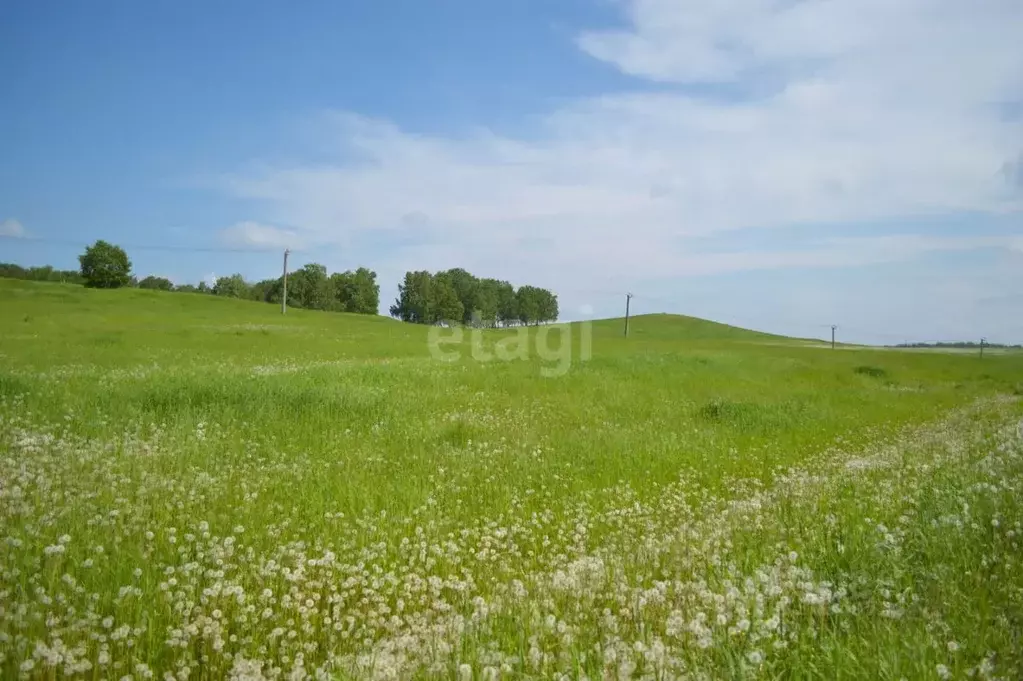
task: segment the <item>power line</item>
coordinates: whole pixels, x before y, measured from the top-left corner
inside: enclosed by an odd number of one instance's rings
[[[821,330],[819,337],[815,332],[814,337],[829,342],[826,332],[834,326],[836,330],[840,328],[845,332],[846,338],[850,335],[865,338],[898,340],[903,343],[915,342],[922,343],[958,342],[962,339],[917,340],[916,332],[900,333],[887,326],[884,331],[875,331],[831,323],[812,322],[808,320],[798,320],[790,316],[767,314],[758,314],[754,312],[737,315],[727,315],[721,316],[696,313],[695,316],[719,323],[746,328],[762,325],[787,330],[771,332],[792,336],[794,331],[806,332]],[[589,296],[605,298],[618,298],[625,294],[624,289],[615,290],[560,287],[558,291],[559,297],[569,297],[576,298]],[[659,311],[664,312],[682,309],[681,300],[672,300],[633,291],[628,295],[639,303],[654,303],[665,306]],[[1023,326],[999,326],[998,331],[999,336],[1009,336],[1023,331]],[[631,320],[631,308],[629,314]]]
[[[919,339],[912,333],[894,333],[890,328],[885,331],[873,331],[830,323],[828,324],[800,322],[773,316],[768,319],[771,324],[777,326],[800,327],[806,329],[831,329],[830,343],[833,348],[837,346],[836,330],[840,328],[844,329],[846,333],[865,338],[900,340],[899,344],[889,343],[885,344],[860,341],[860,344],[865,344],[874,347],[894,347],[898,345],[956,343],[965,341],[961,338],[951,339]],[[678,303],[642,294],[627,293],[627,318],[629,314],[629,300],[633,298],[638,300],[655,301],[671,307],[678,308]],[[743,319],[727,321],[722,318],[713,319],[707,318],[711,321],[750,328],[751,317],[755,319],[757,315],[742,315]],[[1002,334],[1010,334],[1015,331],[1023,330],[1023,327],[1010,327],[1002,329]],[[578,295],[580,291],[572,291]],[[768,318],[761,317],[764,321]]]
[[[963,338],[953,339],[914,340],[915,333],[900,333],[894,332],[889,328],[884,331],[873,331],[860,328],[855,328],[842,325],[841,327],[847,333],[866,338],[870,337],[878,339],[900,340],[903,344],[910,343],[925,343],[930,344],[963,342]],[[733,325],[748,326],[752,320],[758,319],[779,326],[809,328],[831,329],[832,335],[831,339],[832,347],[836,344],[835,331],[840,328],[838,324],[811,324],[777,316],[760,316],[755,315],[742,315],[743,319],[733,322],[727,322],[722,319],[716,320],[720,323],[729,323]],[[678,307],[678,301],[670,301],[640,293],[631,295],[638,300],[643,300],[655,302],[672,307]],[[1023,326],[1003,327],[999,330],[1001,335],[1010,335],[1017,332],[1023,331]]]
[[[188,246],[118,243],[118,245],[126,250],[150,250],[171,252],[216,253],[226,253],[271,254],[275,252],[276,248],[205,247],[199,246]],[[54,239],[38,237],[31,237],[8,235],[0,235],[0,238],[21,242],[28,242],[81,247],[88,247],[93,243],[72,240]],[[292,253],[303,252],[299,249],[291,249]]]

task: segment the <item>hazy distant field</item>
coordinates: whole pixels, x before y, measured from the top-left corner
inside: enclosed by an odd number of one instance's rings
[[[525,361],[473,360],[469,334],[451,363],[431,356],[427,329],[380,318],[295,310],[193,294],[85,290],[79,287],[0,280],[0,678],[56,679],[458,678],[839,679],[1020,678],[1023,673],[1023,503],[1023,356],[857,350],[840,352],[681,317],[656,315],[634,318],[627,341],[617,320],[593,324],[589,360],[582,361],[585,328],[571,326],[570,362],[542,357],[532,336]],[[515,331],[491,331],[480,337],[483,353]],[[555,347],[566,330],[545,332]]]

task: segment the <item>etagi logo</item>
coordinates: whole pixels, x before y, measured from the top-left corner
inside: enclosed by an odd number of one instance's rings
[[[476,361],[482,362],[503,361],[528,361],[534,358],[553,365],[540,366],[540,375],[546,378],[555,378],[567,374],[575,361],[588,361],[592,356],[592,322],[587,320],[580,322],[492,329],[486,329],[475,326],[465,327],[459,324],[439,325],[431,327],[427,337],[431,356],[439,361],[456,362],[465,355],[467,334],[470,357]],[[584,315],[593,313],[587,305],[580,310]],[[579,339],[577,348],[572,339],[576,334]]]

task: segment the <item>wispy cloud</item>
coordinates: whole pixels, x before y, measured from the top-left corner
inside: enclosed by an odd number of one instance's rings
[[[909,261],[926,253],[971,251],[985,249],[1007,249],[1015,247],[1015,240],[1007,237],[935,237],[923,235],[889,235],[876,237],[847,237],[818,240],[814,246],[784,250],[739,250],[716,252],[703,252],[682,258],[673,274],[680,277],[713,275],[733,272],[792,268],[811,269],[851,267]]]
[[[1023,190],[1012,180],[1023,137],[1023,123],[1007,119],[991,104],[1017,96],[1023,81],[1018,35],[1023,31],[1023,4],[990,0],[975,4],[913,1],[890,3],[835,0],[825,3],[769,3],[757,0],[697,5],[661,0],[628,2],[631,26],[615,32],[583,33],[579,42],[587,52],[637,76],[686,83],[698,80],[753,82],[767,77],[777,84],[773,91],[727,101],[698,98],[682,91],[617,94],[580,101],[549,114],[542,137],[519,139],[484,132],[456,139],[408,135],[393,124],[348,114],[335,115],[323,133],[346,152],[334,165],[282,168],[229,178],[235,194],[270,202],[273,219],[301,226],[310,239],[337,242],[363,230],[392,230],[407,225],[405,215],[425,215],[447,244],[469,244],[480,231],[504,252],[521,238],[548,237],[564,250],[599,240],[604,261],[614,259],[623,245],[640,239],[669,256],[664,242],[681,235],[809,223],[822,225],[967,210],[1002,212],[1023,208]]]
[[[0,236],[20,238],[27,237],[28,235],[27,231],[21,223],[18,220],[11,218],[0,221]]]
[[[381,270],[462,265],[499,276],[587,288],[613,281],[788,267],[840,267],[907,260],[929,252],[1014,247],[1004,238],[892,235],[883,240],[855,239],[856,225],[962,214],[1002,216],[1023,211],[1023,118],[1005,115],[1005,107],[1023,93],[1023,5],[1016,0],[943,0],[791,2],[736,0],[726,3],[681,3],[676,0],[622,0],[624,24],[618,29],[580,32],[576,43],[585,53],[650,85],[645,91],[606,94],[569,103],[549,113],[529,138],[482,131],[447,137],[411,134],[392,122],[344,112],[328,114],[321,129],[325,148],[339,149],[334,163],[268,167],[233,174],[222,181],[230,194],[260,202],[268,221],[298,226],[294,235],[312,244],[393,243]],[[814,238],[721,252],[707,251],[707,236],[801,226]]]
[[[261,249],[273,249],[293,247],[298,248],[304,244],[302,237],[295,231],[249,221],[237,223],[221,231],[220,238],[223,243],[231,247]]]

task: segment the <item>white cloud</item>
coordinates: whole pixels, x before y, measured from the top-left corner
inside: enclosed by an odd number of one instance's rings
[[[705,252],[681,258],[675,275],[680,277],[719,274],[731,272],[793,268],[808,268],[813,269],[857,266],[908,261],[922,254],[933,252],[1013,248],[1013,240],[1005,237],[934,237],[915,235],[890,235],[878,237],[852,237],[824,239],[812,248],[761,251],[757,250],[714,252]]]
[[[22,238],[27,236],[27,232],[21,223],[18,220],[11,218],[0,221],[0,236]]]
[[[303,242],[301,237],[293,230],[283,229],[255,222],[247,221],[237,223],[221,231],[220,235],[222,242],[232,247],[245,248],[253,248],[280,249],[292,247],[300,247]]]
[[[733,0],[703,4],[670,0],[623,0],[628,22],[622,29],[581,32],[577,45],[588,54],[651,85],[647,91],[608,94],[572,102],[547,114],[537,135],[516,137],[485,131],[450,137],[414,135],[391,123],[342,112],[329,117],[322,146],[339,150],[336,163],[249,170],[225,179],[230,193],[267,205],[268,221],[301,226],[293,235],[312,243],[350,247],[354,241],[398,242],[374,266],[382,272],[461,265],[483,273],[553,286],[607,287],[651,278],[797,266],[832,267],[907,260],[929,251],[1011,246],[1004,238],[980,245],[965,232],[959,237],[889,236],[886,241],[826,241],[860,223],[968,213],[1002,215],[1023,209],[1023,117],[1007,117],[1001,105],[1023,99],[1023,4],[1015,0],[900,0]],[[810,228],[820,237],[808,246],[780,240],[774,249],[753,248],[710,254],[692,237],[792,226]],[[697,83],[717,88],[715,97],[693,94]]]
[[[813,71],[850,83],[868,74],[875,77],[870,91],[881,92],[893,85],[911,85],[916,92],[945,91],[953,99],[966,88],[981,91],[1018,84],[1018,37],[1023,8],[1016,0],[979,0],[967,6],[954,0],[729,0],[724,2],[690,3],[673,0],[633,0],[625,3],[630,25],[626,29],[585,32],[578,37],[579,46],[594,57],[610,62],[627,73],[667,82],[718,82],[765,76],[791,80]]]

